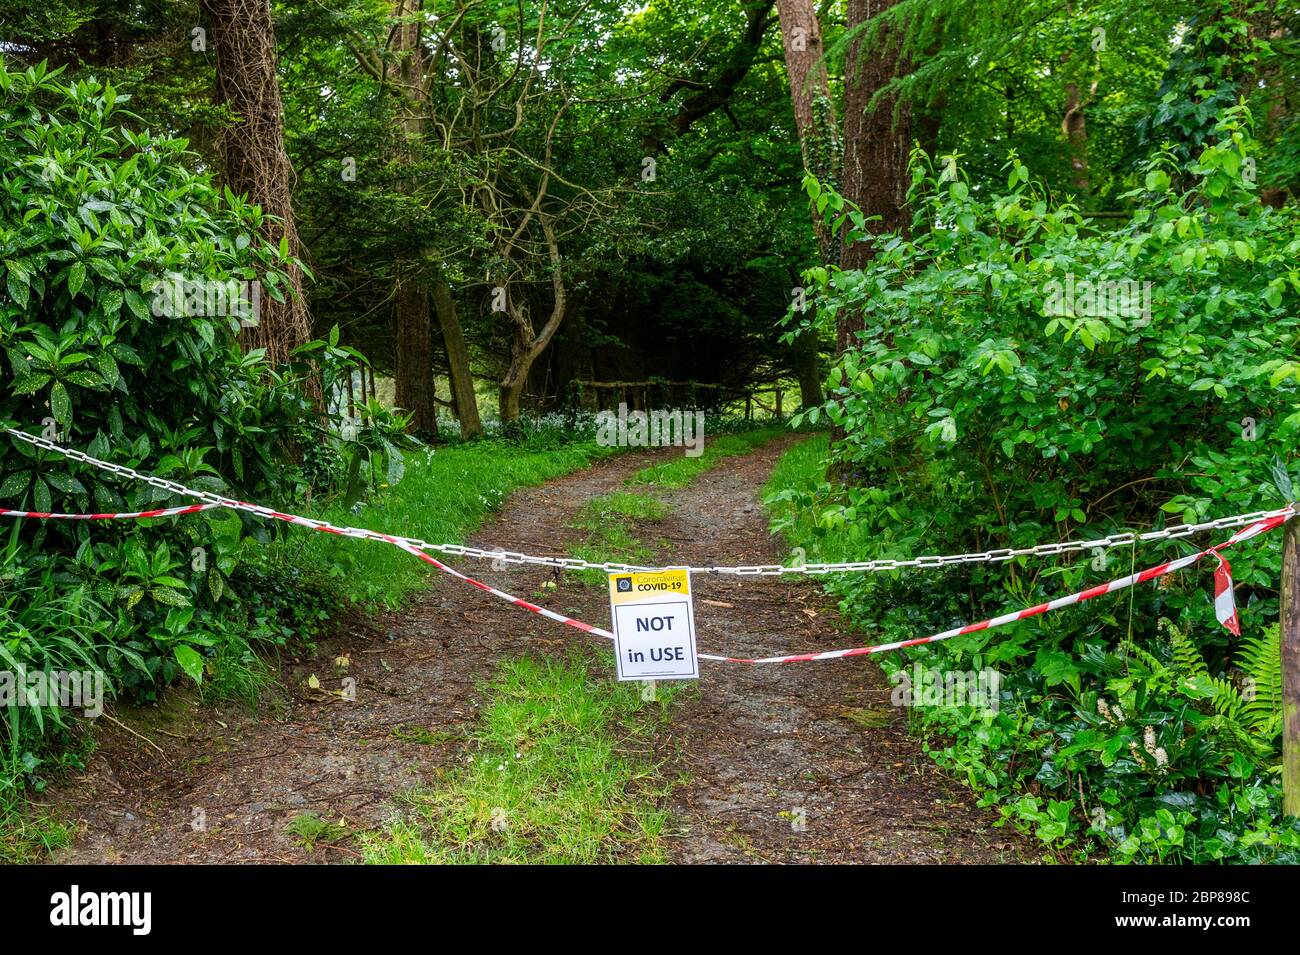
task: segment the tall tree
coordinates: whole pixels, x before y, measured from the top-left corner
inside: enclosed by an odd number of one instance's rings
[[[843,195],[858,205],[868,218],[880,217],[873,229],[880,232],[899,231],[907,226],[905,211],[908,160],[911,132],[911,106],[886,86],[907,70],[901,54],[902,30],[880,17],[901,0],[847,0],[848,28],[856,34],[849,48],[845,71],[845,97]],[[861,269],[874,252],[870,243],[852,242],[845,239],[840,257],[844,268]],[[843,351],[861,325],[861,317],[854,313],[843,313],[837,324],[837,349]]]
[[[822,33],[813,0],[777,0],[785,61],[797,133],[805,169],[822,182],[838,185],[843,159],[843,153],[824,55]],[[823,261],[833,263],[839,260],[838,242],[821,216],[813,215],[813,223]]]
[[[281,96],[276,71],[275,37],[269,0],[200,0],[210,26],[211,44],[215,54],[218,99],[238,121],[221,135],[220,147],[226,183],[235,194],[245,195],[269,215],[262,228],[266,237],[297,259],[301,253],[291,202],[292,170],[285,150]],[[264,348],[271,363],[285,362],[291,350],[311,337],[311,321],[303,291],[303,274],[296,264],[288,267],[289,289],[272,288],[263,296],[259,323],[245,328],[241,336],[248,348]]]
[[[805,169],[822,182],[837,186],[843,157],[828,74],[825,63],[821,28],[812,0],[777,0],[785,61],[796,128]],[[816,331],[810,328],[795,338],[792,347],[792,366],[800,387],[802,405],[806,408],[821,405],[823,398]],[[822,261],[828,264],[837,263],[841,257],[837,239],[821,215],[810,209],[813,227]]]
[[[396,263],[393,303],[393,338],[395,399],[397,404],[410,412],[412,430],[433,437],[437,435],[437,408],[434,387],[429,280],[418,246]],[[423,142],[427,99],[425,89],[425,57],[421,39],[421,0],[396,0],[388,47],[393,53],[383,64],[383,80],[398,93],[398,113],[401,130],[399,163],[413,167]],[[404,192],[414,192],[419,185],[408,177],[403,184]]]
[[[461,429],[461,438],[467,438],[479,435],[483,430],[473,383],[469,354],[453,291],[441,268],[432,271],[432,291],[435,308],[442,331],[454,406]]]

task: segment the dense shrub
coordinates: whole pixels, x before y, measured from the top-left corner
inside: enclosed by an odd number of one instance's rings
[[[777,497],[819,509],[819,539],[794,535],[811,550],[855,557],[888,557],[1018,546],[1159,525],[1163,515],[1191,520],[1275,507],[1293,495],[1287,470],[1300,421],[1300,366],[1295,359],[1300,223],[1293,211],[1261,207],[1247,174],[1250,143],[1241,113],[1231,110],[1189,172],[1194,188],[1179,194],[1168,155],[1150,165],[1137,212],[1108,228],[1083,219],[1069,202],[1051,202],[1012,155],[1004,194],[977,195],[953,158],[934,166],[922,153],[913,157],[913,234],[877,238],[874,262],[863,271],[812,270],[818,321],[857,313],[864,327],[831,372],[833,391],[825,407],[809,414],[842,428],[832,459],[845,484],[802,481]],[[1234,547],[1231,557],[1246,629],[1240,642],[1215,623],[1208,581],[1195,573],[1014,627],[912,651],[935,666],[968,669],[973,659],[1003,671],[1005,704],[997,716],[919,710],[916,718],[941,736],[935,752],[1059,850],[1096,839],[1125,859],[1300,859],[1300,833],[1276,826],[1276,731],[1268,712],[1276,654],[1278,536]],[[942,629],[1013,605],[1022,607],[1187,551],[1185,541],[1057,561],[1029,561],[836,581],[847,609],[884,639]],[[809,192],[835,224],[861,230],[863,217],[836,195],[811,182]],[[1232,681],[1247,671],[1263,694],[1247,701]]]
[[[333,422],[315,407],[307,379],[328,389],[353,358],[332,339],[303,346],[289,365],[269,368],[260,351],[241,352],[237,339],[241,316],[236,309],[176,308],[164,292],[190,282],[257,281],[272,298],[282,296],[285,253],[258,238],[261,210],[215,188],[182,142],[137,131],[111,86],[85,81],[65,85],[41,67],[13,73],[0,66],[0,345],[0,422],[193,487],[264,501],[291,501],[313,486],[335,491],[346,476],[346,462],[394,458],[391,415],[346,444],[331,436]],[[252,639],[280,636],[281,628],[241,598],[237,569],[244,539],[277,531],[233,512],[218,511],[177,519],[107,523],[23,521],[6,528],[0,579],[0,670],[104,669],[111,689],[149,693],[183,673],[200,682],[213,660],[240,660]],[[147,485],[133,485],[7,436],[0,438],[0,498],[7,507],[48,511],[134,510],[183,502]],[[14,768],[21,760],[17,708],[4,721]],[[269,591],[249,587],[255,600]]]

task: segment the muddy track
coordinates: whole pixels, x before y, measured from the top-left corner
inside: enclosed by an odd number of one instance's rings
[[[308,658],[283,661],[281,698],[255,712],[233,706],[212,708],[173,692],[162,705],[116,712],[130,730],[100,721],[96,751],[84,774],[54,785],[40,801],[78,824],[78,838],[59,861],[154,863],[221,862],[348,862],[357,854],[347,843],[306,850],[284,828],[296,816],[310,812],[356,829],[376,828],[398,810],[400,794],[460,759],[481,702],[478,688],[505,655],[558,652],[586,636],[519,610],[442,575],[407,612],[375,620],[349,619]],[[699,687],[680,697],[656,745],[668,773],[684,781],[673,796],[670,856],[681,862],[995,862],[1030,858],[1022,844],[933,769],[888,703],[889,686],[870,661],[754,668],[704,663]],[[746,456],[726,458],[683,490],[656,492],[673,507],[666,520],[637,529],[647,542],[662,542],[661,559],[676,562],[772,563],[777,551],[758,503],[758,492],[788,438]],[[832,604],[812,582],[701,577],[695,580],[700,651],[747,655],[838,646],[846,639]],[[569,524],[589,499],[614,489],[661,452],[626,454],[543,486],[519,491],[473,542],[541,553],[562,553],[582,535]],[[537,567],[493,570],[477,561],[464,567],[509,591],[597,623],[608,622],[605,591]],[[355,681],[355,702],[345,702],[324,691],[340,689],[343,675]],[[345,653],[352,662],[343,672],[332,661]]]

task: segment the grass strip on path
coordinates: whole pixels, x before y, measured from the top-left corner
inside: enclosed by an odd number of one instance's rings
[[[683,456],[642,469],[629,479],[628,484],[648,484],[663,488],[680,488],[686,486],[700,474],[712,467],[723,458],[745,454],[787,432],[784,427],[769,427],[746,432],[722,435],[709,440],[703,454],[695,457]]]
[[[609,671],[608,652],[583,647],[560,658],[523,657],[503,662],[488,689],[489,700],[463,766],[451,770],[439,786],[409,796],[411,812],[382,834],[363,837],[363,854],[367,863],[662,863],[666,813],[655,806],[667,787],[646,749],[676,687],[659,683],[653,700],[644,699],[641,684],[617,683],[591,670]]]
[[[670,505],[654,496],[656,490],[676,490],[684,487],[726,458],[748,453],[785,433],[785,428],[770,427],[724,435],[712,440],[703,455],[696,457],[679,457],[642,469],[627,480],[627,486],[645,489],[614,491],[592,499],[571,525],[586,532],[585,540],[573,548],[574,555],[594,563],[622,563],[652,565],[655,559],[654,548],[637,538],[632,522],[652,524],[663,519],[671,509]],[[599,570],[571,571],[584,583],[596,586],[605,586],[606,574]],[[654,545],[664,549],[668,542],[660,541]]]

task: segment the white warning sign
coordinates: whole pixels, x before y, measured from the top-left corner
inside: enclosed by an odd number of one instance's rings
[[[689,571],[683,568],[649,572],[611,573],[609,577],[611,608],[619,680],[698,679],[698,669]]]

